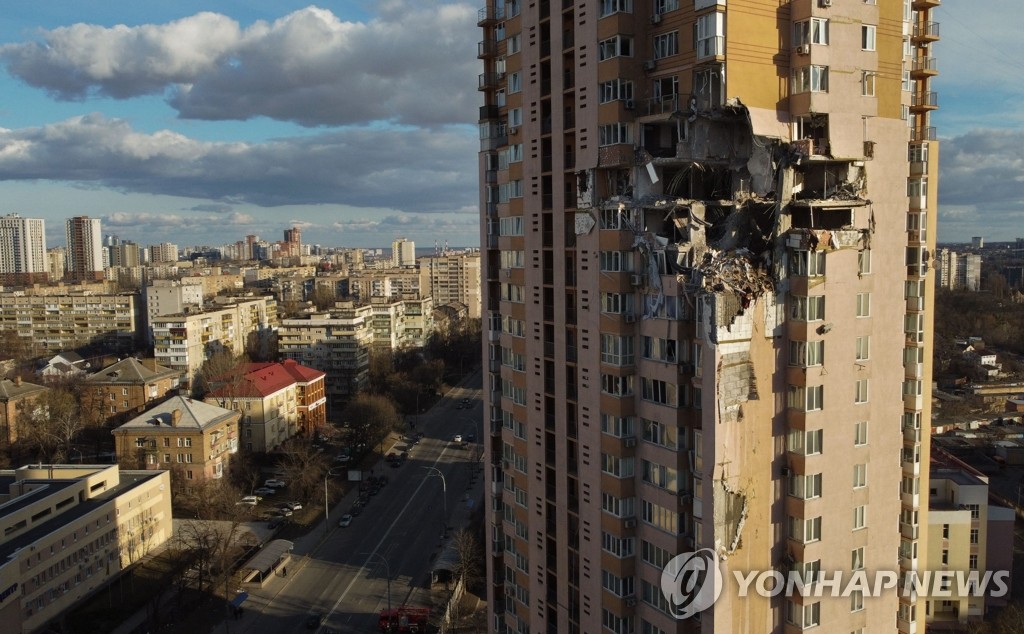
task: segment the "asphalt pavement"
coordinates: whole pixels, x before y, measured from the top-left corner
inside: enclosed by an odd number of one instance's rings
[[[382,460],[375,468],[376,473],[385,473],[389,480],[346,528],[337,526],[341,517],[350,510],[358,492],[354,490],[330,511],[326,530],[322,522],[296,541],[286,577],[275,577],[262,589],[250,590],[242,619],[226,621],[211,632],[234,632],[250,634],[270,634],[317,630],[321,632],[376,632],[379,611],[404,604],[428,606],[431,564],[442,546],[446,512],[453,531],[469,516],[468,506],[482,500],[482,477],[476,472],[482,449],[483,412],[481,398],[481,372],[471,374],[427,412],[418,416],[416,429],[426,436],[409,451],[409,457],[402,466],[392,467]],[[475,434],[476,443],[461,445],[451,442],[455,434]],[[318,628],[310,624],[313,615],[323,615],[323,624]],[[457,407],[464,397],[471,400],[469,407]],[[407,444],[400,440],[394,448],[398,452]]]

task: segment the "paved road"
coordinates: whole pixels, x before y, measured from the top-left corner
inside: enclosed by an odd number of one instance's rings
[[[449,516],[465,517],[464,500],[481,447],[483,411],[480,398],[481,376],[477,371],[426,413],[418,417],[417,429],[427,435],[410,453],[408,461],[397,469],[379,464],[377,471],[384,469],[390,480],[346,529],[337,526],[337,521],[350,507],[355,494],[350,494],[332,512],[328,531],[321,525],[296,544],[286,578],[274,578],[264,589],[251,592],[241,621],[229,621],[213,631],[267,634],[308,631],[307,622],[311,614],[322,613],[328,618],[320,632],[377,632],[377,616],[388,604],[387,578],[390,570],[391,605],[426,604],[431,561],[438,553],[446,508]],[[476,433],[477,444],[462,448],[449,441],[455,433]],[[466,396],[474,402],[469,409],[457,409],[457,403]],[[439,470],[445,478],[431,477],[429,467]],[[443,484],[448,496],[442,494]]]

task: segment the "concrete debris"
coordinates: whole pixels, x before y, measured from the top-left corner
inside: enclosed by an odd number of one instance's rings
[[[740,492],[731,490],[724,476],[717,481],[721,483],[721,491],[716,491],[713,505],[715,526],[715,543],[717,552],[721,556],[731,555],[739,548],[743,530],[748,514],[748,497]]]
[[[721,252],[711,248],[705,251],[701,262],[695,265],[699,274],[695,280],[699,290],[711,293],[730,292],[737,296],[740,302],[740,314],[749,307],[751,303],[763,294],[774,291],[774,281],[762,262],[758,262],[748,250],[741,248],[731,252]]]

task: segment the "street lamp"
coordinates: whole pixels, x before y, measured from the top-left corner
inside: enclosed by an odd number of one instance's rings
[[[79,457],[78,463],[81,464],[84,462],[84,457],[83,453],[79,448],[75,447],[74,447],[69,448],[73,451],[77,452]]]
[[[367,554],[369,558],[377,557],[384,564],[387,577],[387,603],[388,625],[388,631],[392,631],[392,614],[391,609],[390,568],[387,559],[381,554],[374,552]]]
[[[448,519],[447,506],[446,483],[443,473],[438,468],[429,466],[422,467],[430,471],[426,477],[436,476],[441,478],[442,482],[443,502],[443,530],[447,532],[447,517]]]

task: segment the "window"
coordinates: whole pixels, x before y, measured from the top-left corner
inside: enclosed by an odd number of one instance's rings
[[[599,125],[599,146],[605,146],[619,144],[628,144],[632,143],[632,126],[622,123]]]
[[[789,488],[788,493],[790,496],[802,499],[811,499],[821,497],[822,493],[822,473],[807,475],[795,475],[789,478]]]
[[[854,446],[862,446],[867,444],[868,440],[868,421],[859,421],[855,423],[854,442]]]
[[[678,429],[675,427],[671,427],[659,422],[646,419],[641,419],[643,440],[664,447],[671,449],[678,449]]]
[[[665,339],[657,337],[642,336],[642,356],[647,359],[671,363],[675,363],[679,360],[678,353],[679,348],[676,340],[672,339]]]
[[[979,529],[970,529],[970,544],[979,544]]]
[[[825,319],[825,296],[793,296],[791,299],[791,306],[790,315],[792,319],[799,321],[816,321]]]
[[[603,61],[609,59],[617,57],[631,57],[633,54],[633,42],[632,37],[621,35],[616,35],[599,43],[599,61]]]
[[[859,547],[851,551],[851,570],[860,570],[864,569],[865,563],[864,556],[865,558],[865,551],[864,547]]]
[[[714,12],[699,16],[695,28],[696,33],[695,44],[698,59],[724,54],[724,13]]]
[[[823,364],[824,358],[824,341],[812,341],[808,342],[798,341],[790,341],[790,365],[805,367],[819,366]]]
[[[602,272],[628,272],[634,270],[633,252],[629,251],[602,251],[600,254],[600,267]]]
[[[507,126],[522,126],[522,108],[512,108],[507,111]]]
[[[793,29],[793,45],[798,46],[811,44],[828,45],[829,41],[829,21],[824,18],[811,18],[811,19],[795,23]]]
[[[602,587],[615,595],[620,597],[629,596],[634,594],[634,577],[619,577],[606,570],[602,570]]]
[[[630,313],[634,313],[634,295],[621,293],[602,293],[601,297],[602,307],[602,312],[618,314]]]
[[[969,570],[978,570],[978,554],[970,554],[969,557]]]
[[[791,84],[791,94],[797,94],[807,92],[828,92],[828,66],[813,65],[797,68],[792,71]]]
[[[632,365],[634,362],[634,339],[630,336],[623,336],[608,334],[601,334],[601,362],[619,366]]]
[[[613,396],[620,397],[631,396],[634,392],[633,379],[633,375],[623,376],[618,376],[602,374],[602,391]]]
[[[641,377],[641,385],[642,387],[641,396],[643,400],[674,407],[678,406],[678,385],[647,377]]]
[[[678,472],[676,469],[662,465],[646,460],[642,460],[642,477],[643,481],[668,491],[675,492],[679,490],[679,483]]]
[[[823,406],[823,386],[798,386],[790,385],[788,389],[788,408],[804,411],[814,411],[821,410]]]
[[[866,525],[866,506],[858,506],[853,508],[853,513],[852,530],[858,530],[864,528]]]
[[[862,96],[875,96],[875,88],[877,73],[870,71],[862,71],[861,78],[861,82]]]
[[[822,451],[823,429],[805,431],[793,430],[787,436],[787,450],[791,452],[803,455],[811,455],[820,454]]]
[[[632,13],[633,9],[633,0],[601,0],[601,8],[600,17],[604,17],[619,12]]]
[[[612,515],[619,517],[633,517],[635,514],[634,507],[635,501],[634,497],[620,498],[608,493],[602,493],[602,510]]]
[[[522,216],[512,216],[512,217],[499,218],[499,236],[523,236],[523,220]]]
[[[871,274],[871,249],[863,249],[858,252],[858,275]]]
[[[820,625],[820,602],[803,605],[797,603],[792,599],[787,600],[786,618],[788,622],[802,628],[808,628]]]
[[[506,54],[511,55],[521,52],[521,33],[517,33],[506,38],[507,47]]]
[[[635,540],[631,537],[619,537],[606,532],[602,532],[602,543],[603,549],[618,558],[630,557],[634,555]]]
[[[679,8],[679,0],[655,0],[654,5],[654,14],[659,15]]]
[[[620,478],[632,477],[634,474],[634,458],[631,456],[623,457],[613,454],[609,454],[601,453],[602,471],[615,477]]]
[[[518,71],[507,74],[507,93],[511,94],[520,92],[522,90],[521,79],[521,73]]]
[[[605,414],[601,414],[601,432],[617,437],[630,437],[634,436],[634,419],[632,416],[622,417]]]
[[[790,254],[790,272],[792,275],[814,277],[825,275],[825,255],[824,251],[817,251],[795,250]]]
[[[864,594],[863,590],[855,590],[850,594],[851,606],[851,612],[855,612],[860,611],[864,609]]]
[[[858,293],[856,299],[856,317],[866,317],[870,316],[870,293],[864,292],[866,293]]]
[[[868,392],[869,388],[868,379],[860,379],[856,381],[855,388],[855,404],[862,404],[868,402]]]
[[[861,488],[866,486],[866,464],[854,464],[853,479],[853,488]]]
[[[821,540],[821,517],[805,519],[790,516],[788,517],[789,537],[794,540],[803,543],[815,542]]]
[[[660,59],[675,55],[679,53],[678,34],[677,30],[672,32],[658,35],[654,37],[654,59]]]
[[[876,26],[872,25],[862,25],[861,30],[861,42],[862,50],[869,51],[874,51],[876,47]]]
[[[856,344],[855,359],[858,361],[870,360],[870,335],[865,335],[856,337]]]
[[[616,79],[608,81],[602,82],[599,87],[599,99],[600,103],[606,103],[618,100],[628,100],[634,98],[634,86],[632,81],[620,79]]]
[[[679,513],[671,509],[658,505],[646,500],[642,500],[642,520],[662,530],[675,534],[679,533]]]
[[[659,104],[666,100],[674,99],[679,92],[678,81],[678,77],[674,75],[673,76],[657,78],[653,80],[653,97]]]

